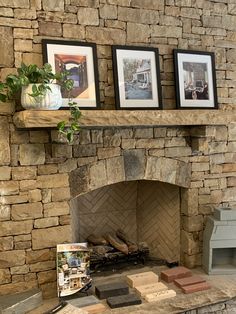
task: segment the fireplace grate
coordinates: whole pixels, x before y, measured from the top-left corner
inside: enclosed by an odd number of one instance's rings
[[[116,265],[122,263],[140,263],[145,264],[145,262],[149,255],[149,248],[147,247],[143,247],[145,248],[140,249],[135,252],[130,252],[129,254],[125,254],[119,251],[114,251],[103,254],[97,254],[92,251],[94,250],[91,250],[90,259],[90,268],[95,271],[105,266],[112,265]]]

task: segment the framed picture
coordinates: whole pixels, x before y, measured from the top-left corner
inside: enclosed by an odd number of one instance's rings
[[[215,66],[215,62],[214,53],[210,52],[206,52],[183,50],[176,49],[174,52],[174,56],[175,76],[176,86],[177,108],[183,108],[214,109],[218,108],[217,99],[216,83]]]
[[[43,55],[43,62],[51,64],[53,71],[58,72],[65,71],[69,72],[68,78],[73,79],[74,83],[73,89],[70,95],[73,101],[77,102],[80,108],[87,109],[95,109],[99,107],[99,93],[98,70],[96,52],[96,44],[91,43],[55,40],[42,39]],[[68,92],[62,89],[63,107],[67,106],[69,97]]]
[[[115,88],[116,106],[117,109],[162,109],[161,87],[160,80],[159,54],[157,48],[122,46],[112,46],[113,67]]]

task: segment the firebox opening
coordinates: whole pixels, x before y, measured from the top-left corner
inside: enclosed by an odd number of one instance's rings
[[[130,241],[135,244],[146,243],[149,250],[149,257],[159,260],[161,259],[170,262],[179,262],[180,258],[180,189],[178,186],[157,181],[149,181],[142,180],[138,181],[128,181],[102,187],[75,198],[71,202],[72,232],[72,240],[75,242],[86,242],[89,235],[95,235],[98,237],[106,237],[108,234],[113,235],[117,233],[117,230],[122,230]]]

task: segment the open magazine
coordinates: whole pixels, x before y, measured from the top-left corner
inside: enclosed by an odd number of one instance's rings
[[[70,244],[57,244],[57,279],[58,295],[59,297],[68,296],[77,292],[83,289],[90,285],[91,281],[89,270],[90,262],[90,256],[88,248],[86,247],[86,243],[74,243]]]

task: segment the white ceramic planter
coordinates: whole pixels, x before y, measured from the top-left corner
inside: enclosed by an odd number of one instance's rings
[[[45,96],[39,96],[35,98],[29,95],[32,93],[32,85],[34,84],[29,84],[28,86],[24,86],[22,87],[21,100],[22,107],[25,109],[44,110],[55,110],[60,109],[58,108],[62,106],[62,101],[61,90],[60,86],[56,84],[48,84],[51,90],[47,91]],[[36,86],[41,84],[35,84]]]

